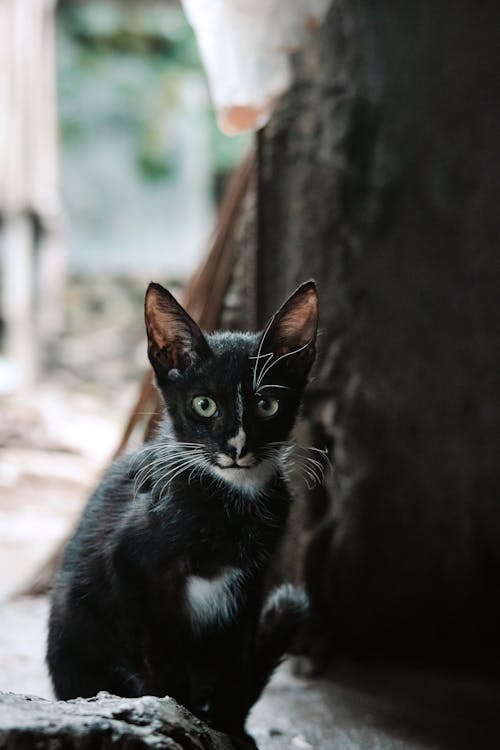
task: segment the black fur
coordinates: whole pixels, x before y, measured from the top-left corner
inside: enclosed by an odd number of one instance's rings
[[[91,696],[103,689],[122,696],[170,695],[218,729],[243,737],[245,717],[292,640],[305,614],[304,594],[290,587],[278,589],[265,601],[264,581],[270,560],[283,531],[291,501],[279,460],[281,442],[286,441],[295,419],[315,351],[318,300],[311,281],[298,289],[273,319],[265,335],[233,333],[204,335],[166,290],[151,284],[145,305],[150,357],[168,412],[155,440],[136,454],[124,456],[111,467],[87,505],[78,528],[70,542],[53,591],[47,658],[56,694],[59,699]],[[188,605],[188,587],[194,576],[212,583],[225,571],[237,570],[228,601],[231,615],[194,618]],[[209,419],[194,412],[191,401],[201,394],[209,394],[217,403],[217,412]],[[221,454],[236,461],[254,460],[254,467],[229,467],[235,481],[225,479],[228,468],[213,469]],[[257,414],[257,401],[261,399],[278,398],[279,411],[269,419]],[[258,376],[267,362],[274,364],[254,392]],[[245,445],[227,443],[244,430]],[[252,476],[258,477],[243,489],[239,477]]]

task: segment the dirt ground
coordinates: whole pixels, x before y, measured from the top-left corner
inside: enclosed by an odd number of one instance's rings
[[[20,588],[44,561],[74,523],[89,493],[116,446],[121,426],[121,417],[111,419],[97,400],[68,392],[45,389],[28,399],[0,399],[0,601]]]

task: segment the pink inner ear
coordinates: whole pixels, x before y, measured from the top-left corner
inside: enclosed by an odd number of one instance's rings
[[[159,366],[163,371],[178,368],[184,369],[194,364],[201,358],[209,356],[210,350],[199,327],[170,293],[158,284],[151,283],[146,293],[145,308],[146,325],[148,337],[148,350],[153,366]]]
[[[148,334],[151,350],[156,350],[158,359],[165,367],[172,368],[188,366],[193,363],[195,357],[194,353],[190,351],[189,341],[186,335],[186,331],[174,316],[166,315],[159,313],[158,317],[154,316],[148,319]]]
[[[166,331],[168,328],[168,322],[157,319],[155,315],[148,317],[148,334],[153,343],[160,349],[161,349],[172,343],[172,335],[167,335]]]
[[[275,334],[280,341],[282,350],[298,349],[314,339],[316,334],[317,320],[317,298],[315,293],[311,290],[288,309],[283,310],[276,323]]]
[[[186,325],[179,317],[177,311],[170,310],[161,297],[155,290],[150,290],[147,295],[145,313],[150,350],[156,350],[160,360],[166,360],[163,364],[169,367],[176,367],[179,363],[185,350],[189,345],[186,334]]]

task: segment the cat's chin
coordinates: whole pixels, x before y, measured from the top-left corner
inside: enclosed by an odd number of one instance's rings
[[[250,467],[222,467],[216,464],[211,464],[210,471],[213,476],[224,481],[229,487],[240,491],[252,493],[257,493],[261,491],[276,471],[276,467],[273,461],[265,460],[257,463]]]

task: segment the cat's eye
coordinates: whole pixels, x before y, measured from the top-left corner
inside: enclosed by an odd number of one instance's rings
[[[275,415],[279,408],[279,400],[272,398],[262,398],[257,401],[256,407],[257,415],[262,418],[269,418]]]
[[[214,399],[209,396],[205,395],[198,395],[193,398],[191,403],[192,407],[196,414],[202,417],[209,418],[215,415],[217,411],[217,404]]]

